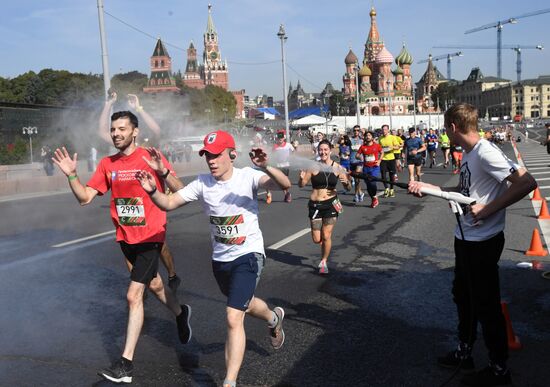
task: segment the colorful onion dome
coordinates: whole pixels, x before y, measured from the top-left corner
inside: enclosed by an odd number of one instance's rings
[[[347,65],[354,64],[358,62],[358,59],[351,49],[350,48],[349,52],[345,58],[345,64]]]
[[[363,65],[363,66],[360,70],[358,75],[361,77],[366,76],[371,76],[372,74],[371,70],[370,69],[367,65]]]
[[[403,75],[404,72],[403,71],[401,67],[399,66],[397,66],[397,68],[391,72],[395,75]]]
[[[394,58],[390,52],[385,48],[387,47],[383,47],[383,48],[377,55],[375,59],[375,63],[380,64],[387,63],[391,63],[394,59]]]
[[[404,44],[402,48],[402,49],[398,56],[395,58],[395,62],[398,66],[405,65],[411,65],[413,62],[413,58],[406,48]]]

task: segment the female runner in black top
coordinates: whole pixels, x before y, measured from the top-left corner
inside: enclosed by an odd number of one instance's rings
[[[332,232],[338,216],[342,211],[342,206],[337,196],[336,187],[338,181],[342,182],[345,188],[349,190],[351,186],[346,170],[330,158],[332,145],[328,140],[322,140],[317,147],[319,158],[319,163],[306,171],[302,170],[300,174],[299,186],[304,187],[311,179],[312,189],[308,205],[311,224],[311,233],[314,243],[321,244],[321,260],[319,264],[319,274],[328,274],[327,260],[330,253],[332,243],[331,238]]]

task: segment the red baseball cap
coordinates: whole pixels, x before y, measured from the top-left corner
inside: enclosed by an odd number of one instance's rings
[[[230,134],[221,130],[217,130],[219,131],[212,132],[206,135],[203,142],[204,146],[199,152],[199,155],[202,156],[206,152],[216,155],[222,153],[225,149],[230,148],[236,148],[234,139]]]

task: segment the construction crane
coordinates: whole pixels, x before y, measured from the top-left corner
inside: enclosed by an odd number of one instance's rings
[[[516,53],[516,66],[517,82],[521,81],[522,63],[521,54],[522,50],[527,49],[533,49],[542,50],[544,49],[543,45],[518,45],[502,45],[501,48],[514,50]],[[488,45],[474,45],[470,46],[464,45],[456,45],[454,46],[434,46],[433,48],[459,49],[495,49],[499,50],[499,47]],[[501,78],[500,74],[498,77]]]
[[[442,55],[434,57],[430,54],[428,59],[422,60],[417,62],[417,64],[420,64],[429,62],[430,60],[435,61],[441,60],[443,59],[447,59],[447,78],[448,80],[452,79],[451,74],[451,61],[453,57],[458,57],[463,56],[463,53],[459,51],[459,52]]]
[[[502,29],[504,25],[509,24],[516,24],[518,19],[534,16],[550,12],[550,8],[537,11],[530,12],[525,14],[509,18],[492,23],[487,24],[479,27],[465,31],[465,34],[473,33],[487,29],[493,28],[497,29],[497,75],[500,79],[502,76],[502,63],[501,59],[502,43]]]

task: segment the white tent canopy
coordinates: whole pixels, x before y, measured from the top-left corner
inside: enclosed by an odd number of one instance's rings
[[[303,117],[299,119],[292,121],[292,125],[314,125],[325,124],[326,120],[325,118],[317,115],[308,115],[310,116]]]

